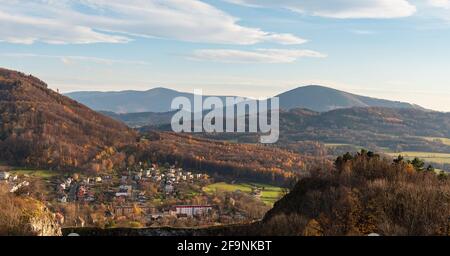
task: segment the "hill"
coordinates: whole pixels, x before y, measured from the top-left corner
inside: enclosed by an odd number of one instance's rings
[[[280,98],[280,107],[285,110],[288,110],[296,108],[304,108],[319,112],[324,112],[336,109],[358,107],[375,107],[398,108],[404,108],[421,109],[421,107],[419,106],[407,103],[374,98],[357,95],[334,89],[322,86],[312,85],[309,86],[299,87],[295,89],[288,91],[276,96]]]
[[[217,177],[221,177],[231,181],[241,181],[258,182],[276,185],[284,186],[296,179],[307,171],[318,166],[331,164],[327,159],[305,156],[286,150],[275,147],[251,144],[240,144],[222,141],[215,141],[196,137],[186,134],[181,134],[170,132],[149,132],[143,132],[143,137],[140,143],[123,148],[123,151],[130,155],[137,161],[148,161],[175,164],[188,168],[204,171]]]
[[[170,124],[172,116],[176,113],[174,112],[148,112],[126,113],[121,114],[113,112],[107,111],[99,111],[103,114],[122,122],[126,123],[129,127],[136,128],[147,126],[157,126],[161,125]]]
[[[5,161],[12,165],[16,165],[51,168],[82,168],[88,163],[100,152],[106,149],[118,147],[136,141],[136,134],[122,123],[100,114],[69,98],[61,95],[47,88],[46,84],[33,76],[0,68],[0,161]]]
[[[309,177],[300,180],[291,192],[275,204],[273,209],[268,212],[264,218],[261,233],[283,235],[367,235],[371,233],[377,233],[383,235],[449,235],[450,198],[445,195],[450,192],[450,181],[446,175],[437,175],[433,172],[421,171],[411,164],[403,161],[395,161],[384,159],[377,155],[369,152],[362,152],[355,155],[346,155],[337,159],[335,168],[315,172]]]
[[[171,111],[171,104],[173,99],[177,97],[185,97],[190,99],[192,103],[194,99],[194,94],[190,93],[180,92],[165,88],[160,87],[144,91],[134,91],[130,90],[126,91],[110,92],[76,92],[68,93],[65,95],[97,111],[106,111],[118,113],[152,112],[167,112]],[[216,96],[222,99],[227,96]]]
[[[431,140],[428,138],[446,138],[450,137],[450,113],[427,111],[416,109],[403,109],[373,107],[369,108],[362,108],[340,109],[322,113],[307,112],[295,109],[281,114],[281,131],[282,141],[286,142],[290,142],[302,140],[309,140],[320,141],[324,143],[356,145],[371,148],[376,147],[399,151],[405,150],[412,151],[422,151],[449,152],[450,148],[447,144],[439,140]]]
[[[154,112],[167,112],[171,111],[171,103],[174,98],[179,97],[186,97],[193,102],[194,95],[165,88],[160,87],[144,91],[131,91],[105,92],[72,92],[65,95],[95,110],[119,113]],[[407,103],[378,99],[352,94],[326,87],[320,86],[303,86],[278,95],[276,96],[280,98],[280,107],[285,110],[289,110],[295,108],[304,108],[319,112],[323,112],[340,108],[363,107],[411,108],[414,109],[423,109],[419,106]],[[220,98],[224,101],[225,96],[214,96]]]
[[[304,142],[311,141],[320,142],[333,148],[344,148],[344,151],[353,150],[350,148],[369,148],[374,150],[405,151],[416,151],[445,153],[450,152],[450,143],[444,138],[450,138],[450,113],[430,111],[420,109],[371,107],[357,107],[345,109],[338,109],[326,112],[317,112],[305,109],[292,109],[288,111],[280,111],[280,140],[278,145],[306,154]],[[150,126],[141,128],[142,130],[155,129],[170,130],[169,123],[173,112],[159,113],[149,113],[125,114],[119,115],[108,113],[112,117],[122,121],[133,127]],[[223,133],[221,134],[196,134],[210,139],[229,140],[244,143],[257,143],[259,138],[257,134],[241,133]],[[316,149],[324,151],[320,146]],[[315,145],[310,144],[310,148]]]

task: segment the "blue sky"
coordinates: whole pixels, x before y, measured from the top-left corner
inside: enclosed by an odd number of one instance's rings
[[[34,74],[47,82],[50,87],[65,92],[81,90],[122,90],[131,89],[144,90],[161,86],[189,92],[196,87],[209,94],[241,95],[251,97],[267,97],[302,85],[319,84],[360,94],[415,103],[437,110],[450,111],[450,0],[214,0],[77,0],[0,0],[0,66]]]

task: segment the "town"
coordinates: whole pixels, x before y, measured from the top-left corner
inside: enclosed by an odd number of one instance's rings
[[[62,226],[71,227],[82,227],[91,226],[108,228],[113,227],[160,227],[164,226],[185,227],[192,227],[242,223],[247,223],[260,219],[270,206],[260,200],[264,188],[253,185],[248,191],[236,189],[236,191],[216,189],[215,178],[199,171],[189,170],[166,164],[162,165],[139,162],[134,167],[121,171],[116,171],[106,174],[91,175],[75,173],[41,172],[9,170],[0,172],[0,183],[6,184],[10,193],[34,195],[42,198],[55,213],[56,217]]]

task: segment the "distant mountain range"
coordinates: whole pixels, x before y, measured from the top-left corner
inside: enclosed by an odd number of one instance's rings
[[[90,91],[68,93],[67,96],[97,111],[108,111],[118,113],[157,112],[166,112],[171,111],[171,103],[173,99],[180,96],[189,98],[192,102],[194,95],[191,93],[180,92],[173,90],[161,87],[145,91],[134,91],[104,92],[88,92]],[[294,89],[277,95],[280,99],[280,107],[285,110],[297,108],[304,108],[319,112],[323,112],[336,109],[356,107],[376,107],[399,108],[424,109],[419,106],[408,103],[379,99],[357,95],[322,86],[311,85]],[[227,96],[215,96],[223,99]]]
[[[88,91],[68,93],[65,95],[97,111],[106,111],[118,113],[154,112],[158,113],[171,111],[171,101],[177,97],[185,97],[189,99],[193,102],[194,98],[194,94],[190,93],[180,92],[175,90],[160,87],[144,91],[132,91],[132,90],[113,92],[92,92]],[[214,96],[221,98],[223,101],[226,96]],[[215,95],[205,95],[206,97]]]

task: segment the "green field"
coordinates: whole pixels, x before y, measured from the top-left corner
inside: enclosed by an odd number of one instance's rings
[[[264,184],[252,183],[245,183],[231,184],[223,182],[218,182],[220,183],[215,183],[207,186],[203,188],[203,191],[210,194],[219,191],[226,191],[228,192],[239,191],[250,194],[253,187],[264,188],[262,194],[260,198],[265,204],[269,205],[273,205],[277,201],[278,201],[283,194],[283,189],[279,187],[272,186]]]
[[[15,169],[11,172],[14,174],[21,175],[27,175],[32,177],[36,177],[45,179],[49,179],[57,175],[58,173],[54,171],[46,170],[41,170],[23,169]]]
[[[412,152],[408,151],[408,152],[388,153],[387,153],[389,156],[396,157],[399,155],[401,155],[407,159],[412,159],[416,157],[417,157],[427,162],[430,162],[440,164],[450,164],[450,153],[443,153],[423,152]]]

